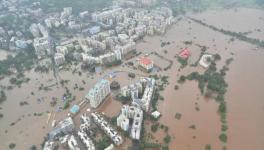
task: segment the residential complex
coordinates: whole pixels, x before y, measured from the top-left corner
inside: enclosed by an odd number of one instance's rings
[[[151,78],[143,77],[142,77],[139,82],[123,87],[121,91],[122,96],[127,97],[131,97],[132,101],[131,105],[123,105],[123,106],[119,115],[117,118],[117,126],[119,126],[122,130],[126,131],[130,131],[130,135],[132,139],[134,139],[139,140],[141,136],[141,132],[143,119],[143,110],[147,112],[149,111],[149,107],[155,88],[155,80]],[[132,126],[130,126],[130,120],[133,120]],[[142,95],[142,97],[139,96]]]
[[[123,143],[123,139],[115,129],[109,125],[109,123],[105,120],[103,116],[97,112],[91,114],[93,120],[100,129],[104,131],[104,133],[108,135],[111,139],[117,146],[122,144]]]
[[[104,79],[103,79],[97,83],[96,84],[88,93],[85,97],[88,101],[89,99],[90,104],[92,108],[97,108],[105,99],[110,93],[110,82],[108,80]]]

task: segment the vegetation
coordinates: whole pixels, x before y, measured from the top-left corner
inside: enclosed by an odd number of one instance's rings
[[[109,63],[106,64],[106,67],[111,67],[116,66],[122,64],[122,61],[120,60],[116,60],[116,61]]]
[[[180,57],[177,58],[177,59],[180,64],[181,64],[181,68],[182,68],[186,67],[188,63],[188,59],[184,59]]]
[[[225,133],[221,133],[219,136],[219,138],[222,142],[226,143],[227,141],[227,137]]]
[[[170,42],[163,42],[165,41],[161,42],[161,45],[159,46],[163,47],[167,45],[170,45]]]
[[[225,81],[226,70],[227,71],[229,70],[228,67],[233,60],[233,57],[226,60],[225,64],[222,69],[220,69],[219,73],[217,70],[215,61],[221,59],[220,55],[216,54],[213,59],[211,64],[207,70],[202,74],[200,74],[197,72],[193,72],[190,74],[186,76],[181,76],[179,80],[178,81],[179,83],[183,83],[186,79],[189,80],[194,80],[198,82],[198,86],[200,90],[200,92],[206,96],[207,97],[213,97],[219,105],[218,106],[218,112],[220,116],[222,125],[221,124],[221,129],[222,133],[220,134],[219,138],[223,143],[227,142],[227,137],[226,132],[228,128],[227,124],[226,117],[227,108],[225,100],[225,94],[227,90],[228,85]],[[195,125],[194,128],[192,129],[195,129]]]
[[[34,49],[32,46],[28,46],[28,48],[19,52],[14,57],[10,55],[7,56],[7,59],[0,61],[0,76],[3,75],[10,75],[14,73],[15,72],[22,72],[22,71],[31,69],[34,64],[34,61],[36,57],[35,54]]]
[[[176,113],[175,116],[175,118],[179,120],[180,119],[181,119],[182,114],[178,113]]]
[[[9,146],[10,149],[14,149],[16,146],[16,144],[14,143],[10,143]]]
[[[0,104],[7,99],[5,92],[2,90],[0,92]]]
[[[30,148],[30,150],[37,150],[37,147],[34,145],[33,144]]]
[[[165,140],[163,141],[167,144],[170,143],[171,139],[171,136],[170,135],[166,135],[163,140]]]
[[[209,144],[205,145],[205,150],[211,150],[211,146],[212,145]]]
[[[96,149],[101,150],[105,149],[107,147],[111,144],[111,141],[109,137],[105,136],[104,136],[97,142],[96,143]]]
[[[0,119],[4,117],[4,116],[1,112],[0,115]]]
[[[154,123],[153,125],[152,123],[151,130],[152,132],[156,132],[158,130],[159,124],[160,123]]]

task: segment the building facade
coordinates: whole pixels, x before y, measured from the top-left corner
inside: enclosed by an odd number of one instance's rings
[[[105,99],[110,93],[110,82],[107,80],[103,79],[97,83],[88,93],[86,96],[86,100],[87,98],[90,102],[91,107],[93,108],[97,108]]]

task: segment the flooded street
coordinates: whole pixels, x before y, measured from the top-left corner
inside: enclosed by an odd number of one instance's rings
[[[142,52],[141,56],[147,53],[156,52],[169,60],[173,61],[172,68],[166,71],[162,71],[157,73],[159,75],[169,76],[169,84],[161,94],[164,98],[164,101],[159,101],[158,108],[162,115],[160,122],[168,127],[172,140],[169,146],[171,150],[204,150],[205,144],[210,144],[213,150],[222,150],[222,144],[218,137],[221,131],[221,126],[220,117],[217,112],[218,106],[214,99],[205,99],[200,93],[197,82],[193,81],[187,81],[183,84],[177,83],[181,75],[187,75],[194,71],[202,72],[206,71],[201,66],[193,67],[189,65],[196,62],[199,58],[201,51],[198,45],[207,46],[207,53],[214,54],[219,53],[222,58],[217,64],[218,69],[222,68],[227,58],[235,58],[231,64],[225,78],[228,84],[228,91],[224,98],[227,103],[228,140],[227,145],[228,150],[264,150],[264,99],[264,48],[260,48],[255,51],[256,46],[237,40],[230,43],[229,41],[231,37],[215,31],[184,18],[175,25],[163,36],[146,37],[143,42],[137,43],[137,51]],[[45,74],[41,74],[31,71],[25,73],[25,76],[31,79],[28,83],[23,84],[20,88],[16,87],[12,90],[7,91],[7,100],[1,106],[0,112],[5,116],[1,119],[0,128],[0,149],[7,149],[9,143],[14,142],[22,150],[27,150],[31,145],[35,145],[39,147],[46,133],[51,130],[51,124],[47,124],[48,112],[56,112],[55,120],[59,120],[67,116],[68,110],[58,111],[58,107],[63,105],[62,97],[65,92],[65,88],[57,85],[52,72]],[[227,30],[238,32],[242,32],[253,31],[248,36],[260,39],[264,39],[264,11],[249,9],[218,11],[190,15],[194,18],[200,19],[209,24],[214,25]],[[83,100],[85,95],[94,84],[102,78],[104,78],[111,72],[116,72],[116,77],[108,80],[112,81],[116,80],[120,83],[121,87],[137,81],[138,77],[149,75],[139,70],[135,70],[123,64],[120,66],[108,69],[100,74],[92,75],[83,72],[80,77],[77,73],[72,75],[72,70],[68,71],[60,71],[59,75],[64,80],[69,80],[69,83],[65,85],[76,98],[70,105],[76,104]],[[122,104],[112,98],[104,103],[99,109],[109,117],[116,116],[119,112]],[[185,48],[189,48],[192,54],[187,67],[179,70],[180,65],[175,56]],[[164,136],[164,132],[158,132],[154,134],[156,140],[162,142]],[[168,63],[155,57],[154,63],[158,66],[163,66]],[[49,105],[52,97],[58,98],[58,103],[54,108]],[[52,87],[50,91],[38,90],[41,84]],[[9,78],[4,78],[0,83],[2,85],[9,86]],[[235,18],[244,24],[238,27],[232,20]],[[136,74],[136,78],[132,79],[128,78],[128,72],[132,72]],[[172,44],[161,47],[161,41],[169,42]],[[19,106],[20,101],[27,101],[29,105]],[[85,90],[72,89],[76,84]],[[180,120],[175,118],[176,112],[182,115]],[[192,41],[192,45],[185,45],[184,41]],[[35,116],[33,113],[40,113],[43,115]],[[0,49],[0,61],[3,56]],[[179,86],[178,90],[174,89],[175,85]],[[195,130],[189,127],[195,125]],[[37,98],[44,98],[39,102]],[[261,32],[252,30],[261,29]],[[245,21],[245,18],[250,19],[250,21]],[[149,123],[145,124],[149,129]],[[135,58],[128,61],[135,61]],[[10,125],[15,121],[15,125]]]

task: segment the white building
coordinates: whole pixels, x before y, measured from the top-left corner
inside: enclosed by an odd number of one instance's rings
[[[40,38],[35,38],[33,43],[34,49],[35,47],[35,52],[39,59],[40,58],[41,58],[52,51],[53,50],[52,48],[52,44],[49,38],[47,37],[42,37]]]
[[[88,93],[85,97],[86,99],[90,101],[90,103],[91,107],[96,108],[101,104],[110,93],[110,82],[107,80],[103,79],[97,83]]]
[[[209,67],[213,58],[213,56],[209,54],[204,54],[201,58],[199,62],[199,63],[202,67],[207,68]]]
[[[111,127],[107,121],[106,121],[102,115],[96,112],[94,113],[91,114],[91,115],[93,119],[93,120],[96,124],[98,126],[103,130],[105,134],[109,136],[116,146],[117,145],[121,145],[123,143],[123,139],[121,135],[119,135],[119,134],[115,129]]]
[[[65,61],[65,59],[64,54],[60,53],[55,53],[54,58],[55,63],[57,66],[62,65]]]
[[[39,28],[37,24],[32,24],[29,29],[32,35],[36,38],[36,37],[40,37],[41,35]]]
[[[87,150],[95,150],[95,147],[93,142],[88,136],[86,133],[87,132],[79,131],[78,130],[78,135],[84,145],[85,145]]]
[[[123,105],[120,115],[117,118],[117,126],[121,127],[124,131],[128,131],[129,127],[129,119],[133,119],[133,123],[131,129],[130,135],[132,139],[136,139],[139,140],[140,138],[142,124],[143,118],[143,111],[139,108],[135,106],[133,106]]]
[[[68,140],[68,146],[70,150],[80,150],[80,149],[77,142],[76,138],[75,138],[72,134]]]
[[[148,58],[146,57],[141,57],[140,59],[139,57],[138,64],[139,66],[143,68],[147,71],[151,71],[154,66],[154,62]]]

